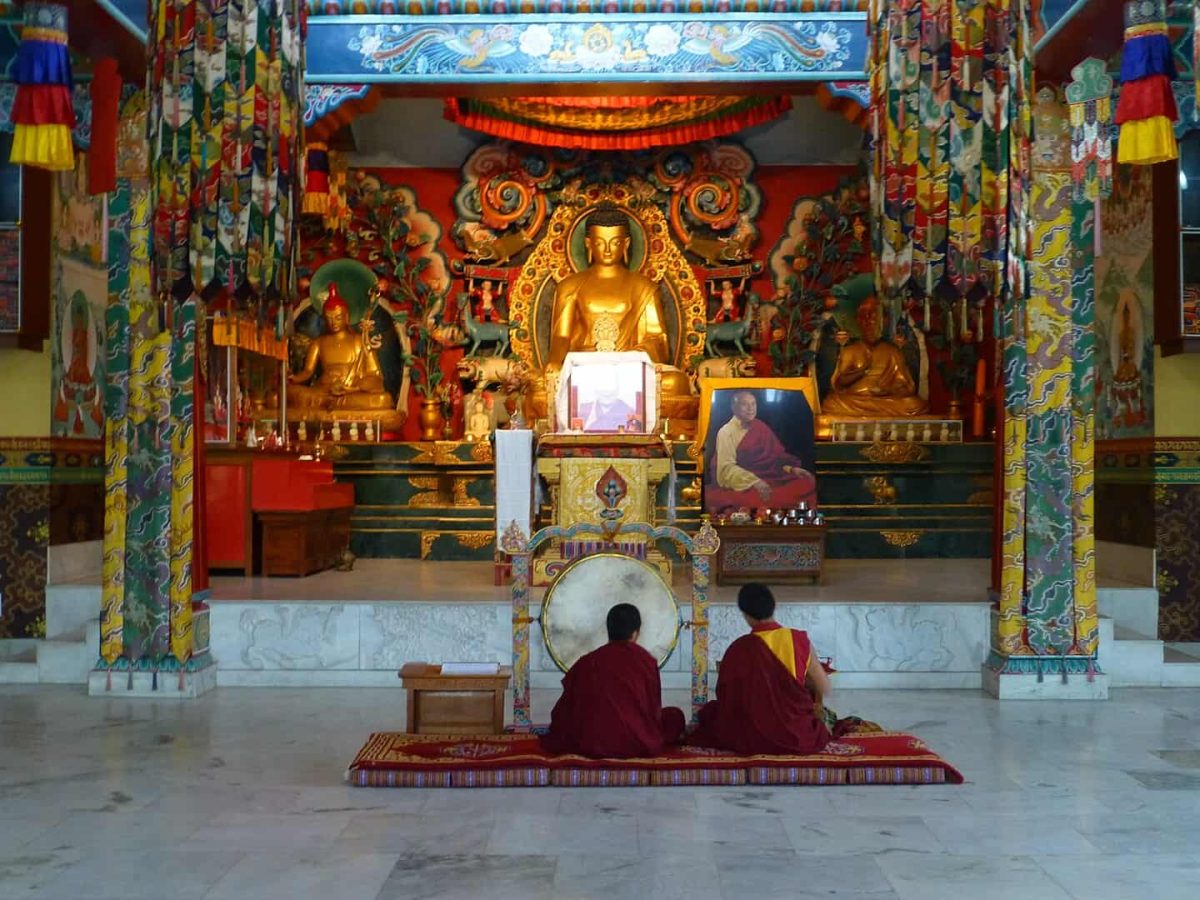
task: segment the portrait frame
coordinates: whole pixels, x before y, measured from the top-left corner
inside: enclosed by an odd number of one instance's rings
[[[815,475],[816,423],[820,410],[816,379],[811,377],[775,377],[700,379],[700,402],[695,440],[692,449],[704,489],[703,510],[710,513],[710,496],[712,474],[707,459],[715,450],[716,431],[729,420],[724,394],[739,391],[752,391],[761,402],[763,395],[770,397],[769,392],[780,392],[779,403],[791,405],[797,403],[801,397],[808,410],[808,415],[795,420],[795,429],[783,429],[771,421],[772,416],[759,416],[774,432],[787,451],[799,456],[805,461],[807,469]],[[793,421],[790,414],[786,421]]]
[[[647,416],[648,375],[653,376],[653,369],[641,360],[623,360],[615,362],[577,362],[571,367],[568,377],[568,431],[586,433],[627,433],[646,434]],[[627,414],[624,422],[619,425],[598,423],[594,419],[595,405],[598,401],[598,392],[602,381],[610,381],[617,393],[615,399],[621,403]]]

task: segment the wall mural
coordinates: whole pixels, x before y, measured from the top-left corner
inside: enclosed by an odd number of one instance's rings
[[[590,81],[598,77],[660,81],[703,74],[719,80],[820,79],[821,75],[852,79],[865,77],[866,37],[862,13],[779,13],[771,16],[727,14],[674,14],[646,17],[615,18],[599,14],[558,15],[531,22],[522,17],[477,15],[458,19],[407,17],[356,20],[337,16],[311,19],[307,30],[308,77],[313,83],[357,81],[423,82],[451,77],[469,82],[505,81]]]
[[[52,436],[98,438],[104,435],[103,393],[105,348],[104,318],[108,292],[106,208],[103,197],[91,197],[87,190],[87,158],[80,153],[75,171],[58,173],[54,182],[53,223],[54,240],[52,265],[54,326],[51,342],[52,378]]]
[[[1102,246],[1095,263],[1097,364],[1096,369],[1096,431],[1099,440],[1152,436],[1154,432],[1153,343],[1153,279],[1151,245],[1152,181],[1148,167],[1116,166],[1112,195],[1101,203]]]

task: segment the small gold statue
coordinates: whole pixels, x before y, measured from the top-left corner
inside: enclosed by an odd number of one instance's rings
[[[349,330],[350,307],[339,295],[335,284],[331,283],[322,310],[328,332],[312,340],[302,371],[289,376],[289,409],[294,411],[297,418],[326,422],[352,418],[369,419],[379,424],[380,430],[396,430],[404,423],[405,411],[397,410],[395,401],[385,387],[377,352],[379,341],[371,336],[371,316],[364,315],[358,335]],[[319,367],[323,370],[314,383],[306,386]]]
[[[843,346],[831,380],[831,391],[822,403],[822,413],[831,416],[877,417],[921,416],[929,406],[917,393],[916,384],[901,351],[891,342],[883,339],[882,307],[874,296],[868,296],[859,304],[857,316],[863,340]]]
[[[669,400],[691,396],[687,375],[672,365],[659,286],[653,280],[628,268],[631,239],[629,222],[625,213],[615,208],[603,208],[590,214],[585,224],[585,242],[589,264],[587,268],[564,279],[556,287],[552,311],[550,344],[547,362],[547,375],[559,371],[567,354],[574,351],[644,351],[656,365],[661,377],[660,409],[664,415],[675,415]],[[546,401],[544,381],[531,386],[537,414],[544,414]]]

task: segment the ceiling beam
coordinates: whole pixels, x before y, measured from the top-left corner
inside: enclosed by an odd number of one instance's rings
[[[1122,48],[1124,33],[1122,6],[1107,0],[1081,0],[1039,43],[1036,49],[1035,66],[1037,77],[1041,80],[1057,83],[1068,83],[1071,79],[1071,69],[1084,59],[1090,57],[1108,60]]]
[[[115,58],[123,80],[140,85],[145,81],[147,60],[146,47],[93,0],[66,0],[69,7],[68,31],[70,48],[93,61],[106,57]]]

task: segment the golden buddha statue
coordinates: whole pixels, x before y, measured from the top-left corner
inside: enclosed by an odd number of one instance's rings
[[[550,374],[560,371],[567,354],[574,351],[645,351],[660,374],[660,409],[663,415],[673,415],[671,400],[691,397],[687,375],[672,365],[659,286],[652,280],[628,267],[631,239],[628,217],[618,209],[606,208],[590,213],[585,224],[585,243],[589,265],[584,270],[564,278],[556,287],[552,308],[550,340],[546,371]],[[534,408],[540,415],[545,413],[545,384],[534,384]]]
[[[336,284],[331,283],[322,310],[327,332],[312,340],[303,369],[289,377],[288,417],[308,421],[374,421],[384,430],[398,430],[406,417],[406,411],[398,410],[395,402],[386,388],[377,353],[379,341],[371,336],[371,318],[366,314],[360,324],[360,334],[349,331],[350,310],[346,302],[338,295]],[[306,385],[313,377],[319,366],[322,372],[311,385]]]
[[[822,401],[822,413],[829,416],[891,418],[922,415],[929,406],[918,394],[916,385],[901,350],[882,337],[883,329],[882,309],[875,296],[869,296],[860,303],[857,313],[862,339],[841,349],[831,381],[831,392]]]

